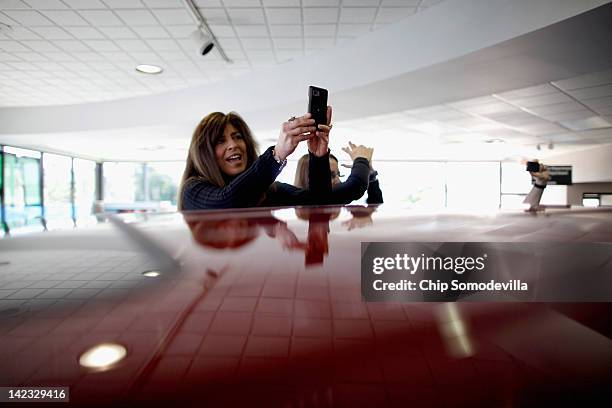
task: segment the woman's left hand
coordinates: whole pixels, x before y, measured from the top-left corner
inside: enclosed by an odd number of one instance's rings
[[[310,137],[307,142],[308,146],[308,150],[316,156],[321,157],[328,153],[329,134],[331,130],[332,107],[327,105],[327,125],[319,124],[316,132],[314,132],[315,134]]]

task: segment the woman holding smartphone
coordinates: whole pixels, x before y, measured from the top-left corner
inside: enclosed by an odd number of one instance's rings
[[[274,206],[328,204],[342,204],[350,202],[356,198],[335,197],[331,187],[328,145],[332,110],[328,105],[327,112],[327,124],[314,126],[315,122],[308,113],[298,118],[292,118],[282,124],[280,135],[275,146],[271,146],[262,154],[258,156],[256,143],[248,126],[238,114],[231,112],[227,114],[215,112],[204,117],[195,130],[190,145],[185,169],[179,190],[179,210],[217,209]],[[288,156],[294,152],[298,144],[306,139],[308,144],[310,181],[306,190],[284,183],[274,181],[285,165]],[[360,186],[359,197],[365,192],[368,183],[367,170]],[[369,161],[363,157],[358,164],[369,170]]]

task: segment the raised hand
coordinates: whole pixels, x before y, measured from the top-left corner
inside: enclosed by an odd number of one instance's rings
[[[350,156],[352,161],[359,157],[362,157],[367,159],[371,166],[372,157],[374,148],[369,148],[363,145],[356,145],[349,141],[349,146],[341,149]],[[349,167],[344,165],[342,166]]]
[[[308,113],[300,117],[290,120],[282,124],[281,130],[275,149],[275,153],[281,160],[285,160],[287,156],[294,152],[297,146],[301,141],[306,140],[312,137],[311,135],[316,129],[314,125],[315,120],[310,118],[312,114]]]
[[[319,124],[318,126],[318,130],[312,134],[312,137],[308,141],[308,150],[312,153],[319,157],[323,156],[328,153],[329,136],[332,126],[331,127],[332,110],[332,106],[327,106],[327,125]]]

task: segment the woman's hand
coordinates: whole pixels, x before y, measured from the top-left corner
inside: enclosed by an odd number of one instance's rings
[[[315,120],[310,118],[312,114],[308,113],[303,116],[283,123],[282,126],[278,141],[274,149],[275,153],[281,160],[285,160],[290,154],[294,152],[298,144],[302,141],[311,138],[311,133],[317,129],[314,127]]]
[[[318,157],[321,157],[328,153],[329,134],[331,130],[332,107],[327,105],[327,125],[319,124],[316,132],[311,135],[312,137],[308,139],[308,150],[314,154]]]
[[[373,152],[373,148],[369,148],[363,145],[358,146],[349,141],[349,146],[341,149],[350,156],[352,161],[359,157],[362,157],[367,159],[371,166]],[[348,166],[343,164],[343,166],[348,167]]]

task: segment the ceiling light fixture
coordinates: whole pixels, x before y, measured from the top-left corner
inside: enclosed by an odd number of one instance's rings
[[[222,58],[228,63],[232,63],[231,59],[227,56],[202,15],[192,0],[183,0],[183,1],[192,17],[197,24],[197,28],[196,32],[192,33],[192,38],[198,42],[198,52],[203,56],[209,53],[213,47],[216,48]]]
[[[164,70],[160,67],[155,65],[145,64],[141,64],[135,67],[135,69],[139,72],[147,74],[160,74]]]
[[[214,44],[211,40],[209,36],[204,33],[199,26],[195,31],[191,33],[190,38],[195,42],[198,49],[198,54],[202,56],[206,55],[214,48]]]

